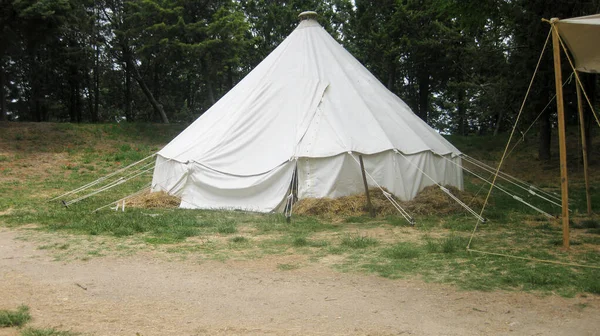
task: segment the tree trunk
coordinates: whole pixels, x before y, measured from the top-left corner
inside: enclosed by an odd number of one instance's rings
[[[234,76],[233,72],[230,65],[229,67],[228,65],[227,70],[228,86],[227,91],[231,90],[234,86]]]
[[[213,78],[211,70],[209,64],[210,64],[208,60],[204,59],[201,60],[201,65],[204,72],[205,76],[207,79],[206,81],[206,85],[208,93],[208,97],[211,105],[214,105],[216,102],[214,89],[213,82]]]
[[[465,136],[467,135],[466,124],[466,111],[465,92],[466,91],[459,87],[458,92],[458,96],[457,98],[458,102],[457,106],[458,118],[458,130],[460,135]]]
[[[93,86],[94,81],[93,80],[92,75],[86,72],[86,77],[85,84],[87,88],[87,92],[89,93],[88,99],[84,100],[87,104],[87,110],[89,114],[90,118],[89,120],[93,123],[94,115],[94,90]]]
[[[594,157],[589,155],[593,150],[592,145],[592,132],[596,127],[597,123],[593,115],[592,111],[589,110],[589,106],[585,97],[582,97],[583,101],[584,114],[586,138],[585,139],[587,147],[588,161]],[[596,87],[597,89],[596,81],[597,75],[590,73],[580,73],[581,78],[584,89],[590,101],[595,108],[596,105]],[[585,111],[590,111],[586,113]]]
[[[494,126],[494,130],[493,135],[496,136],[498,135],[501,127],[502,120],[504,116],[504,111],[502,110],[500,110],[497,117],[496,123]]]
[[[153,78],[152,87],[152,91],[153,95],[158,102],[160,99],[160,69],[159,62],[155,60]]]
[[[545,162],[549,162],[551,158],[551,131],[550,110],[547,109],[540,118],[540,126],[538,155],[540,160]]]
[[[211,105],[214,105],[216,102],[214,91],[214,86],[213,88],[212,80],[209,78],[207,82],[207,86],[209,97],[209,98]]]
[[[33,116],[33,120],[37,122],[42,122],[43,120],[43,114],[41,101],[40,96],[40,91],[39,84],[36,79],[32,84],[32,92],[30,104],[32,107]]]
[[[392,58],[391,57],[388,61],[388,69],[387,88],[392,92],[394,92],[394,88],[396,80],[396,67],[394,62]]]
[[[132,107],[132,89],[131,85],[132,73],[132,67],[131,54],[127,43],[122,45],[123,57],[123,61],[125,64],[125,95],[124,100],[125,112],[126,122],[134,122],[134,117]]]
[[[130,59],[129,61],[130,69],[132,70],[132,74],[134,78],[138,83],[143,92],[153,107],[155,111],[161,118],[163,123],[168,124],[169,122],[168,118],[163,109],[163,106],[156,100],[146,84],[141,77],[136,67]]]
[[[37,48],[34,46],[30,46],[29,49],[29,72],[29,78],[31,90],[31,94],[29,98],[30,114],[31,120],[38,122],[43,122],[43,115],[41,103],[41,96],[40,71],[39,67],[40,59],[38,56]]]
[[[74,89],[74,85],[71,80],[70,82],[69,80],[69,106],[68,104],[69,110],[69,122],[73,123],[74,121],[75,123],[75,108]]]
[[[99,91],[100,83],[99,64],[100,54],[100,50],[97,44],[96,47],[94,64],[93,75],[93,80],[94,100],[93,107],[91,110],[91,120],[94,124],[99,121],[99,105],[100,89]]]
[[[77,122],[77,116],[78,112],[77,111],[78,105],[77,101],[79,92],[78,91],[78,81],[77,77],[78,73],[76,67],[73,65],[69,65],[69,94],[70,92],[69,99],[69,112],[70,122],[73,123]]]
[[[81,84],[79,80],[77,80],[75,84],[75,108],[76,122],[81,124],[82,120],[82,102],[80,92],[80,84]]]
[[[5,78],[4,65],[0,55],[0,121],[6,121],[8,120],[6,103],[5,82]]]
[[[429,97],[430,91],[430,82],[429,73],[422,68],[418,78],[419,94],[418,92],[419,100],[419,106],[418,115],[423,121],[428,122]]]

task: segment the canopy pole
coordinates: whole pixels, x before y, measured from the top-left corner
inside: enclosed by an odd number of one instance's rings
[[[371,201],[369,191],[368,185],[366,177],[366,174],[364,166],[363,159],[362,155],[359,155],[359,161],[362,174],[362,177],[364,185],[367,201],[367,208],[369,211],[371,217],[376,217],[375,209],[374,208]]]
[[[586,195],[587,205],[587,211],[588,217],[592,212],[592,206],[589,187],[588,162],[588,157],[586,137],[585,124],[582,95],[580,83],[576,81],[577,96],[579,117],[580,121],[580,129],[582,144],[582,150],[584,170],[585,184]]]
[[[568,186],[567,168],[566,147],[566,139],[564,113],[564,106],[562,84],[562,75],[559,37],[556,23],[560,20],[557,18],[552,18],[550,22],[552,27],[553,52],[554,58],[555,83],[557,98],[558,124],[560,159],[561,183],[562,209],[563,239],[563,248],[568,250],[570,246],[569,235]]]

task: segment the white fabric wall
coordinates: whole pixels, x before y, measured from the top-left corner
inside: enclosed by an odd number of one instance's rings
[[[365,192],[360,167],[352,155],[346,153],[327,158],[299,158],[297,162],[289,161],[266,173],[246,176],[229,174],[215,170],[195,162],[183,163],[158,156],[152,184],[152,191],[163,191],[182,197],[181,208],[230,209],[238,209],[261,212],[268,212],[280,210],[289,190],[296,164],[298,168],[298,198],[334,198]],[[463,188],[463,180],[460,157],[441,156],[428,152],[424,152],[403,157],[394,151],[386,151],[381,153],[363,156],[366,171],[380,184],[402,200],[409,200],[415,197],[420,190],[435,183],[416,168],[418,167],[439,184]],[[377,187],[371,178],[367,177],[369,187]],[[354,157],[358,160],[358,153],[353,153]]]
[[[403,157],[393,151],[388,151],[372,155],[363,155],[365,170],[380,184],[402,200],[409,200],[415,197],[419,191],[428,186],[435,183],[419,171],[418,167],[436,182],[443,185],[452,185],[462,189],[463,181],[460,156],[453,158],[449,155],[444,158],[429,152],[424,152]],[[359,164],[350,154],[347,153],[328,158],[298,158],[298,198],[335,198],[364,192],[364,188]],[[376,187],[375,183],[367,176],[369,187]],[[358,160],[358,153],[353,153],[354,157]],[[448,162],[447,158],[456,163]]]
[[[260,212],[270,212],[276,209],[284,200],[287,195],[295,166],[295,162],[287,162],[265,173],[252,175],[236,175],[220,172],[195,162],[183,163],[176,161],[170,161],[158,155],[152,186],[152,191],[163,191],[182,197],[181,208],[228,209],[237,209]]]
[[[160,155],[157,155],[151,188],[151,192],[163,191],[176,196],[181,197],[182,191],[188,175],[188,165],[179,161],[166,159]]]
[[[232,209],[261,212],[270,212],[277,208],[284,200],[291,183],[294,167],[294,162],[287,162],[266,173],[248,176],[232,175],[216,171],[196,163],[194,163],[182,194],[181,208]]]

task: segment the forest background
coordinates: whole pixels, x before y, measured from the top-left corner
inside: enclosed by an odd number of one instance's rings
[[[190,123],[203,113],[268,55],[297,25],[299,12],[315,9],[323,27],[391,90],[405,101],[420,117],[442,133],[462,135],[497,134],[511,130],[551,27],[542,18],[565,18],[600,13],[600,0],[542,0],[295,0],[287,1],[253,0],[0,0],[0,120],[72,122],[169,122]],[[524,134],[528,125],[535,124],[534,133],[540,160],[550,160],[552,134],[556,124],[556,106],[551,103],[554,96],[554,78],[551,52],[547,49],[518,130]],[[574,81],[566,81],[565,94],[568,124],[576,125],[578,121]],[[598,101],[598,77],[593,74],[583,74],[584,85],[594,104]],[[592,114],[586,111],[588,142],[591,137]],[[563,78],[569,79],[570,67],[565,62]]]

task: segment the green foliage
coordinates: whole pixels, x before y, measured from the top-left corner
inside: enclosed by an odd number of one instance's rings
[[[20,327],[24,325],[31,320],[31,316],[29,313],[29,307],[23,305],[18,307],[16,311],[6,310],[0,310],[0,327]]]
[[[170,120],[187,124],[204,112],[238,82],[288,36],[297,25],[300,11],[316,10],[322,26],[375,74],[384,85],[405,100],[419,116],[444,133],[462,134],[495,134],[507,130],[512,124],[549,28],[539,19],[554,16],[563,18],[596,13],[597,6],[594,2],[492,1],[409,0],[405,1],[339,0],[294,0],[283,3],[263,0],[176,1],[172,0],[131,1],[19,0],[3,3],[5,9],[0,12],[0,65],[6,77],[3,84],[8,90],[4,98],[14,119],[42,121],[161,121],[156,106],[161,106]],[[551,59],[546,57],[523,120],[532,122],[551,97],[552,77]],[[540,118],[543,131],[550,132],[552,113],[546,113]],[[571,86],[566,86],[567,105],[574,105],[575,97]],[[550,136],[540,138],[550,153]],[[17,134],[16,142],[25,138]]]

